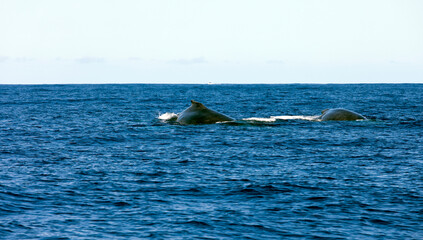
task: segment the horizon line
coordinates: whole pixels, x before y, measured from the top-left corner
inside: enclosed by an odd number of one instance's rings
[[[34,85],[40,86],[41,85],[211,85],[209,86],[216,85],[380,85],[384,84],[388,85],[404,84],[402,85],[409,84],[423,84],[422,82],[398,82],[394,83],[390,82],[376,82],[372,83],[360,82],[347,83],[349,82],[341,83],[313,83],[309,82],[303,83],[297,82],[299,83],[0,83],[0,86],[21,86],[25,85],[29,86]]]

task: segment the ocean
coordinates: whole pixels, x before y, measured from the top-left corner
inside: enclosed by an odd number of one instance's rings
[[[124,85],[0,85],[0,239],[423,239],[423,84],[348,84],[226,85]],[[190,107],[190,100],[195,100],[214,110],[236,119],[232,122],[201,125],[181,125],[167,118]],[[345,108],[367,116],[367,121],[313,121],[326,108]]]

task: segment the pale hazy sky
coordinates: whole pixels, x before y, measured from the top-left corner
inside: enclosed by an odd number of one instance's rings
[[[423,83],[423,1],[417,0],[255,0],[73,0],[65,1],[47,0],[0,0],[0,84],[29,83],[259,83],[381,83],[405,82]]]

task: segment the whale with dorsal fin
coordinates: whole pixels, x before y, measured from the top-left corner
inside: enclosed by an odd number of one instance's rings
[[[191,106],[179,114],[178,115],[177,122],[181,124],[210,124],[218,122],[231,121],[235,120],[225,115],[212,110],[208,108],[201,103],[191,100]]]
[[[318,117],[319,120],[324,121],[347,121],[362,120],[367,119],[363,116],[353,111],[345,109],[340,108],[337,108],[333,109],[326,109],[322,111],[322,115]]]

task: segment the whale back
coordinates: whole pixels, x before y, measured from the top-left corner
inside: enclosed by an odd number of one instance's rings
[[[177,119],[177,122],[181,124],[210,124],[218,122],[227,121],[232,121],[233,119],[225,115],[209,109],[201,103],[191,100],[191,106],[180,113]]]
[[[322,111],[322,116],[321,114],[320,119],[323,121],[332,121],[330,120],[337,121],[352,121],[356,120],[365,119],[365,117],[353,111],[348,110],[346,109],[338,108],[336,109],[326,109]]]

